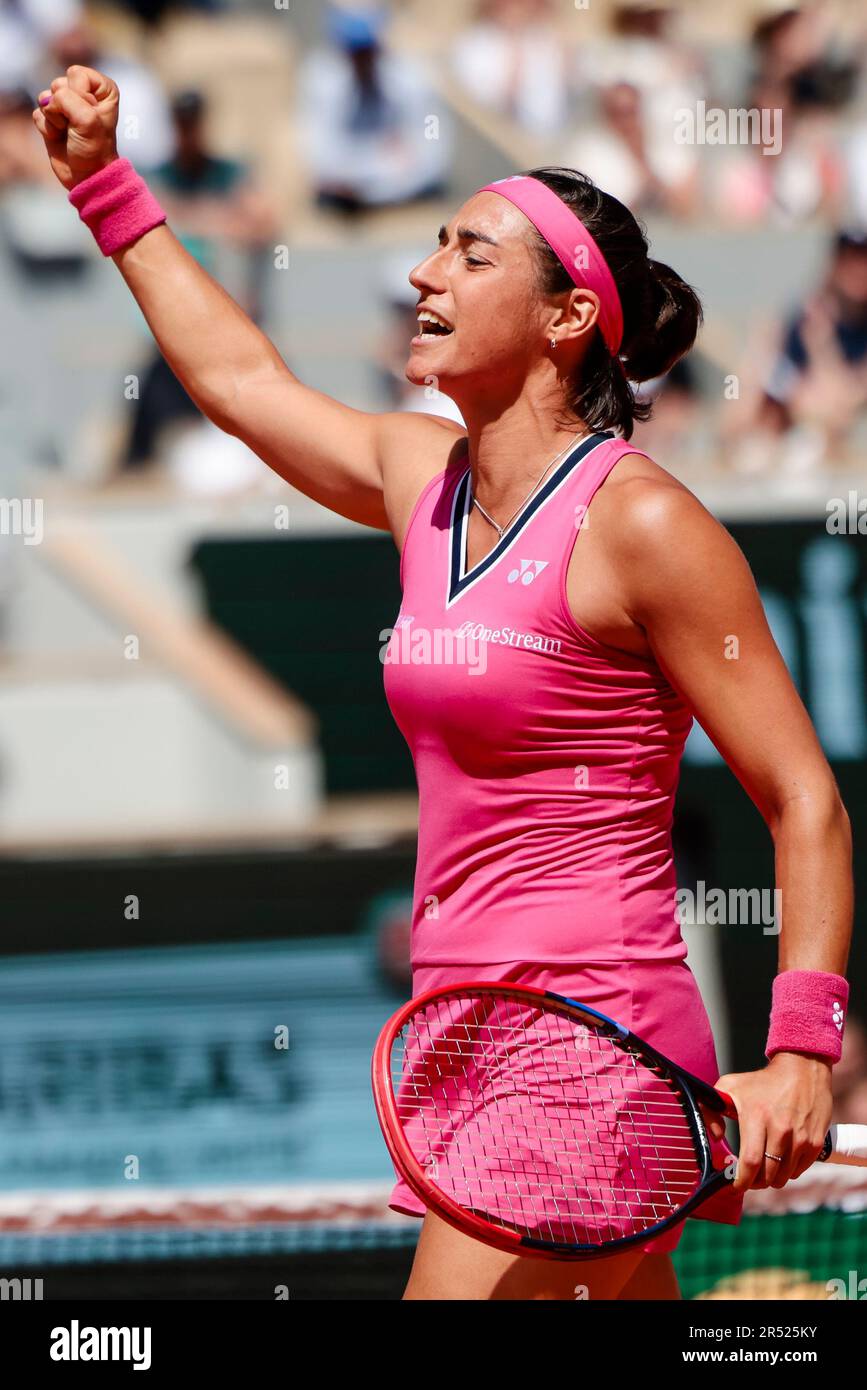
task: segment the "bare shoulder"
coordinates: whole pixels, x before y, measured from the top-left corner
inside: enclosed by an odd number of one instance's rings
[[[600,518],[613,523],[611,542],[627,553],[636,548],[663,551],[676,540],[681,548],[707,544],[712,537],[725,546],[735,544],[725,528],[687,487],[658,464],[642,455],[629,454],[623,456],[594,498],[592,504]]]
[[[439,461],[439,469],[446,466],[449,453],[456,441],[466,438],[466,427],[449,418],[415,411],[398,411],[381,414],[379,428],[380,454],[383,471],[390,472],[411,466],[427,466],[429,454],[434,454]],[[438,471],[436,467],[431,467],[431,475]]]
[[[727,530],[686,486],[657,464],[641,455],[624,455],[591,503],[591,524],[594,510],[605,531],[605,545],[635,598],[634,613],[664,595],[709,592],[715,586],[744,583],[753,586],[745,557]]]
[[[379,431],[381,468],[386,509],[395,539],[400,546],[415,503],[428,482],[457,460],[463,453],[467,430],[464,426],[448,418],[417,412],[389,412],[382,416]]]
[[[642,454],[623,454],[593,499],[619,512],[626,508],[633,523],[640,524],[644,518],[651,522],[659,518],[669,508],[675,508],[691,502],[701,508],[698,499],[677,479],[657,463]]]

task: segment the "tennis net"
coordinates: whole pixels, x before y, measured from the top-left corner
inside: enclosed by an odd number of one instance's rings
[[[420,1223],[387,1210],[388,1183],[248,1188],[104,1190],[100,1192],[7,1194],[0,1195],[0,1264],[6,1271],[46,1274],[46,1296],[58,1296],[65,1287],[60,1269],[75,1270],[73,1285],[85,1298],[88,1284],[101,1285],[98,1268],[116,1270],[115,1291],[129,1280],[146,1297],[147,1268],[160,1269],[161,1297],[172,1287],[176,1297],[209,1295],[218,1265],[236,1297],[263,1297],[277,1273],[289,1281],[293,1297],[400,1298]],[[857,1298],[867,1292],[867,1171],[819,1165],[784,1189],[749,1193],[739,1227],[690,1219],[673,1259],[685,1299],[753,1300]]]
[[[867,1172],[862,1169],[816,1164],[808,1173],[782,1189],[769,1189],[747,1193],[742,1221],[737,1227],[690,1219],[673,1258],[684,1299],[745,1300],[821,1300],[859,1297],[858,1284],[863,1281],[861,1296],[867,1294]]]

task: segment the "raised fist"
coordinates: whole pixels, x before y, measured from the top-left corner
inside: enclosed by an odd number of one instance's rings
[[[54,78],[49,89],[39,93],[39,107],[33,110],[33,120],[43,138],[53,172],[67,191],[117,158],[116,133],[119,104],[119,91],[115,82],[95,69],[75,64],[68,68],[65,76]]]

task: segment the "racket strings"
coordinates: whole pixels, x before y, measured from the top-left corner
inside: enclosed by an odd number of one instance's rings
[[[504,995],[439,997],[410,1018],[393,1052],[393,1080],[400,1122],[416,1159],[430,1181],[455,1202],[493,1222],[554,1243],[592,1245],[638,1233],[677,1211],[695,1190],[701,1177],[693,1135],[681,1095],[667,1077],[640,1055],[629,1054],[596,1024]]]

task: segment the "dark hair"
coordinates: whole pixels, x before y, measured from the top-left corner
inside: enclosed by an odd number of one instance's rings
[[[597,330],[582,363],[580,379],[574,381],[567,407],[594,430],[613,429],[629,440],[635,420],[646,420],[652,412],[652,401],[637,401],[629,381],[641,382],[663,375],[692,347],[702,316],[702,306],[694,290],[668,266],[648,258],[648,240],[640,223],[620,201],[598,188],[588,177],[571,168],[548,167],[523,171],[551,188],[576,214],[598,244],[615,280],[622,306],[624,329],[619,355],[623,368],[610,352]],[[530,232],[538,260],[540,288],[544,294],[558,294],[575,285],[555,253],[533,227]]]

